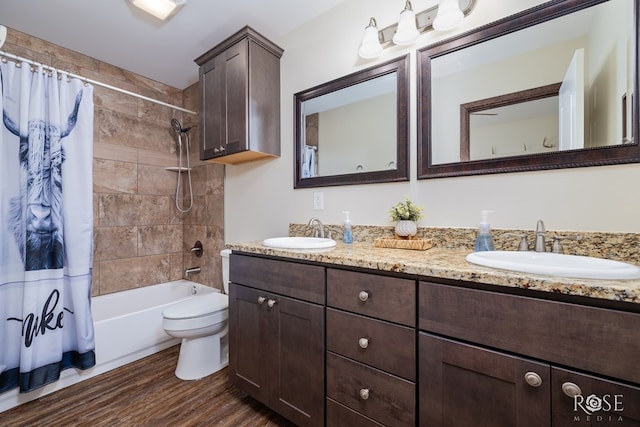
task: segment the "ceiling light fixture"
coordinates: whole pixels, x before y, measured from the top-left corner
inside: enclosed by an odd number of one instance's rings
[[[186,2],[186,0],[129,0],[133,5],[152,15],[161,20],[166,20],[175,14]]]
[[[359,51],[359,56],[366,59],[375,58],[384,48],[394,45],[408,45],[414,43],[419,35],[433,29],[444,31],[455,27],[463,18],[471,13],[476,4],[477,0],[439,0],[439,5],[417,13],[413,12],[411,2],[406,0],[404,9],[400,15],[399,22],[378,30],[375,19],[371,18],[369,24],[365,30]],[[372,34],[377,31],[377,38]],[[377,49],[376,43],[382,47]]]

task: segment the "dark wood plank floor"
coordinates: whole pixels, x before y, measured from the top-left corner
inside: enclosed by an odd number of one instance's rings
[[[176,346],[135,362],[58,391],[0,414],[0,427],[78,426],[108,427],[213,426],[292,426],[287,421],[228,383],[226,368],[199,381],[182,381],[175,377],[174,371],[180,346]]]

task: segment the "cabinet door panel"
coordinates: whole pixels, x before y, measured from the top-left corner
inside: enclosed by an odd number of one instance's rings
[[[269,343],[270,353],[277,359],[277,363],[273,363],[266,368],[271,371],[271,407],[298,425],[322,425],[324,421],[324,341],[323,337],[324,325],[324,307],[280,296],[276,298],[271,295],[268,299],[277,301],[269,313],[271,343]]]
[[[640,426],[640,389],[600,378],[554,367],[552,371],[552,417],[554,426],[607,426],[636,427]],[[564,384],[578,386],[581,392],[579,396],[571,397],[563,392]]]
[[[550,425],[550,369],[547,365],[422,333],[419,335],[419,378],[420,424],[431,426],[468,426],[483,427],[521,426],[541,427]],[[541,384],[535,388],[525,381],[526,373],[535,373],[541,380]]]
[[[203,108],[207,114],[200,114],[201,150],[201,160],[208,159],[221,154],[220,150],[226,140],[226,128],[225,124],[226,114],[226,97],[224,81],[225,81],[225,66],[222,55],[213,59],[200,69],[201,93]]]
[[[266,304],[258,304],[258,297],[264,297],[267,293],[231,283],[229,289],[229,375],[230,381],[263,403],[268,404],[269,399],[268,376],[265,359],[267,353],[267,335],[269,328]]]
[[[232,47],[225,53],[226,105],[226,125],[227,129],[226,154],[234,153],[246,149],[247,123],[248,58],[248,41],[244,41]]]

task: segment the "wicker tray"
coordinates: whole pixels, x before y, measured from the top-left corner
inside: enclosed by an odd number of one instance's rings
[[[410,240],[406,239],[382,238],[377,238],[374,242],[374,247],[389,248],[401,249],[418,250],[425,250],[429,249],[433,246],[431,239],[414,239]]]

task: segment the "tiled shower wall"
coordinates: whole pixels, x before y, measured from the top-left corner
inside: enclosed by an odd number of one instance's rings
[[[183,113],[95,85],[94,90],[94,201],[94,265],[92,295],[101,295],[182,278],[185,267],[201,266],[202,272],[191,279],[210,286],[221,287],[219,250],[223,248],[223,188],[224,166],[206,164],[198,161],[199,136],[196,127],[191,132],[192,181],[194,192],[194,209],[184,215],[175,208],[176,173],[164,168],[177,165],[177,151],[176,136],[170,126],[170,119],[175,116],[186,126],[197,125],[198,116]],[[98,81],[193,110],[198,111],[198,84],[181,91],[128,71],[9,28],[8,39],[2,50]],[[197,258],[189,251],[196,240],[200,240],[205,248],[203,257]]]

